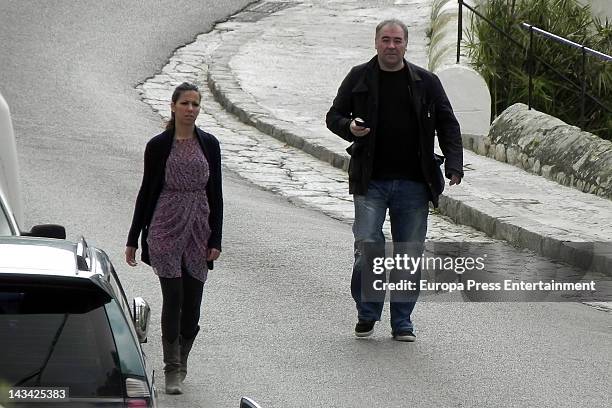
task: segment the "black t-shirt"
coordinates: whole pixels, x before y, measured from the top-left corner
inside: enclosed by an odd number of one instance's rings
[[[399,179],[407,179],[417,181],[424,181],[418,153],[419,149],[418,124],[411,100],[409,85],[409,75],[405,66],[403,70],[395,71],[386,71],[380,70],[378,124],[376,132],[373,172],[372,178],[380,180]]]

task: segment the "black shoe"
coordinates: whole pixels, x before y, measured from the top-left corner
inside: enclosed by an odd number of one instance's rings
[[[414,342],[416,339],[416,337],[412,331],[408,330],[403,330],[398,332],[393,335],[393,339],[397,341],[408,342]]]
[[[373,333],[374,329],[375,321],[371,321],[363,320],[360,319],[356,325],[355,328],[355,335],[358,337],[367,337],[371,335]]]

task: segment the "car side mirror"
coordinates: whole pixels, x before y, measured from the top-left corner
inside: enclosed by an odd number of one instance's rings
[[[136,297],[133,301],[133,320],[136,332],[139,339],[140,343],[146,343],[150,318],[150,308],[148,304],[144,299],[140,297]]]
[[[239,408],[261,408],[260,405],[251,399],[247,397],[242,397],[241,399]]]
[[[45,238],[66,239],[66,232],[64,227],[60,225],[54,224],[44,224],[33,226],[29,232],[22,232],[21,234],[25,236],[41,237]]]

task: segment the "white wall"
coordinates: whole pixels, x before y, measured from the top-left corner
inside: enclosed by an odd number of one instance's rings
[[[603,21],[607,17],[612,21],[612,0],[578,0],[584,4],[591,4],[592,9],[595,16],[600,17]]]
[[[16,144],[14,136],[10,113],[8,105],[0,93],[0,188],[4,193],[9,202],[14,215],[19,225],[23,225],[23,215],[18,172]]]
[[[485,81],[478,73],[468,66],[470,61],[462,50],[461,65],[455,64],[456,60],[457,27],[458,19],[458,2],[454,0],[435,0],[442,5],[438,13],[434,15],[431,23],[433,28],[432,39],[429,50],[429,69],[438,74],[447,94],[460,125],[463,136],[484,136],[488,134],[490,125],[491,102],[489,89]],[[469,27],[469,13],[465,10],[463,16],[464,30]],[[470,4],[475,4],[479,1],[473,0]]]

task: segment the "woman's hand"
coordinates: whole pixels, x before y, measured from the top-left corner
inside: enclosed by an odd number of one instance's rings
[[[133,267],[137,265],[135,258],[137,248],[128,246],[126,246],[125,253],[125,260],[128,265]]]
[[[207,261],[214,261],[218,259],[220,255],[221,251],[219,249],[213,248],[209,248],[207,252]]]

